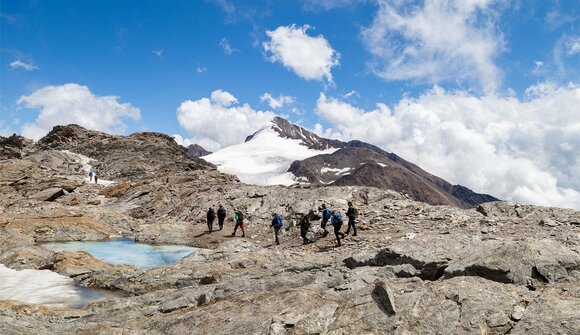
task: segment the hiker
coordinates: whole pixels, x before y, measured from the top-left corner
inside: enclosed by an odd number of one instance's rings
[[[322,216],[321,227],[324,231],[323,233],[323,237],[327,236],[329,232],[328,231],[326,228],[326,226],[331,216],[331,212],[330,209],[327,208],[325,204],[322,204]]]
[[[356,223],[355,221],[358,215],[358,209],[354,207],[352,202],[350,200],[348,203],[348,209],[346,213],[346,215],[348,218],[348,224],[347,229],[345,233],[348,235],[352,225],[353,231],[353,236],[357,236],[357,232]]]
[[[330,222],[331,220],[331,224],[334,228],[334,231],[337,242],[337,246],[341,246],[340,237],[344,238],[344,233],[340,232],[340,230],[342,226],[343,221],[342,217],[338,211],[332,211],[331,213],[331,217]]]
[[[218,220],[219,230],[222,230],[223,229],[224,221],[226,217],[226,211],[220,203],[219,206],[217,213]]]
[[[300,224],[300,228],[301,236],[303,240],[303,245],[307,244],[311,242],[307,237],[307,234],[310,227],[310,221],[309,214],[305,215],[303,215],[299,223]]]
[[[279,239],[279,230],[282,228],[283,224],[282,216],[276,213],[273,213],[273,217],[271,225],[274,229],[275,235],[275,241],[276,245],[279,245],[280,244]]]
[[[90,180],[91,182],[94,174],[92,170],[91,170],[88,175]]]
[[[238,227],[240,227],[240,228],[242,232],[242,237],[245,237],[245,232],[243,223],[244,217],[240,210],[238,211],[234,209],[235,213],[235,222],[236,222],[235,226],[234,231],[232,234],[234,237]]]
[[[212,232],[213,224],[213,222],[215,218],[215,213],[213,208],[211,207],[210,206],[207,212],[207,224],[209,232],[210,233]]]
[[[98,177],[95,173],[94,175],[94,178],[95,184],[98,184]]]

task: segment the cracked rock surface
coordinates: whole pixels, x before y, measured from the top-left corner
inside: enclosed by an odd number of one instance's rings
[[[81,308],[50,307],[0,299],[0,334],[345,334],[580,334],[580,211],[521,205],[504,202],[485,203],[472,210],[414,202],[399,193],[368,187],[262,187],[242,184],[236,179],[190,159],[157,134],[144,134],[120,139],[97,134],[84,134],[75,129],[63,129],[38,145],[4,147],[0,168],[0,261],[12,269],[49,269],[72,278],[81,286],[109,291],[115,294]],[[150,243],[178,243],[200,248],[176,264],[145,270],[129,265],[109,265],[84,252],[54,252],[42,247],[42,242],[110,239],[123,236]],[[324,203],[335,209],[345,210],[347,201],[353,201],[360,211],[357,237],[346,236],[341,247],[336,247],[332,233],[323,238],[318,220],[313,221],[308,234],[314,243],[301,245],[299,218]],[[117,182],[109,186],[87,183],[78,172],[81,166],[65,149],[92,156],[91,141],[102,141],[102,146],[113,145],[110,157],[104,150],[95,158],[95,166],[112,165],[109,178]],[[222,202],[228,212],[224,230],[207,233],[205,210]],[[246,238],[232,237],[234,207],[245,211]],[[284,217],[280,246],[275,245],[270,223],[273,211]],[[55,189],[58,196],[39,197],[38,192]],[[123,171],[122,166],[138,161],[138,170]],[[167,146],[172,149],[155,157],[154,152]],[[166,160],[182,154],[177,165]],[[149,152],[140,156],[138,148]]]

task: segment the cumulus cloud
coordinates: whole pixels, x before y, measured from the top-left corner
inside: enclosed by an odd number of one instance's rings
[[[38,69],[38,67],[30,63],[28,63],[18,60],[11,62],[9,65],[11,69],[23,69],[27,71],[30,71]]]
[[[230,55],[238,51],[240,51],[239,50],[231,46],[231,45],[228,40],[224,37],[220,42],[219,45],[224,51],[227,55]]]
[[[340,100],[321,94],[317,102],[317,113],[329,121],[332,127],[325,129],[319,124],[314,129],[320,134],[345,140],[360,139],[376,144],[417,164],[429,172],[442,177],[453,183],[465,185],[476,191],[488,193],[504,199],[539,205],[553,205],[580,209],[580,112],[580,88],[573,85],[562,87],[544,83],[530,87],[526,92],[526,98],[522,100],[512,97],[485,96],[475,97],[463,91],[451,92],[436,87],[417,98],[405,98],[392,107],[378,103],[375,109],[367,111]]]
[[[280,63],[301,77],[307,80],[317,80],[321,81],[325,79],[331,83],[333,78],[331,71],[333,67],[339,65],[339,53],[334,50],[326,39],[322,35],[314,36],[307,36],[308,24],[298,28],[295,24],[290,26],[281,26],[273,31],[266,31],[270,41],[263,43],[264,50],[269,53],[268,59],[273,63],[277,62]]]
[[[246,136],[250,135],[271,119],[277,115],[269,111],[256,111],[247,104],[239,104],[237,99],[233,95],[228,92],[220,90],[212,91],[210,98],[203,98],[195,101],[187,100],[181,103],[177,110],[177,118],[180,125],[192,138],[176,138],[176,141],[189,144],[196,143],[211,151],[216,151],[223,147],[243,142]]]
[[[158,49],[160,50],[153,50],[152,52],[155,56],[160,57],[162,57],[164,50],[162,49]]]
[[[295,98],[290,96],[279,95],[277,98],[273,97],[270,93],[266,92],[260,98],[261,102],[266,102],[273,110],[278,109],[284,106],[285,105],[292,104],[295,100]]]
[[[19,106],[31,109],[38,109],[39,113],[34,123],[25,123],[22,128],[22,135],[37,140],[46,134],[55,126],[75,123],[89,129],[115,133],[121,133],[125,130],[126,126],[123,120],[127,118],[134,120],[140,120],[140,110],[129,103],[120,103],[117,96],[97,96],[90,91],[88,87],[73,83],[69,83],[58,86],[47,86],[38,90],[27,96],[22,96],[17,102]]]
[[[474,83],[486,93],[495,92],[501,81],[501,73],[493,60],[503,48],[503,38],[496,26],[497,16],[494,6],[495,0],[475,0],[471,1],[457,0],[427,1],[412,6],[408,1],[396,1],[378,0],[379,10],[372,24],[362,31],[363,42],[374,57],[373,68],[377,75],[387,80],[415,80],[420,82],[437,83],[446,81],[467,80]]]

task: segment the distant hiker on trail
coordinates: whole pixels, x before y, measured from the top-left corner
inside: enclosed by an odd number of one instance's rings
[[[348,224],[347,229],[345,233],[348,235],[352,225],[353,231],[353,236],[357,236],[357,232],[356,223],[355,221],[358,215],[358,209],[354,207],[352,202],[350,200],[348,203],[348,209],[346,214],[348,218]]]
[[[98,177],[95,173],[94,178],[95,184],[98,184]]]
[[[324,231],[323,233],[323,237],[327,236],[329,232],[328,231],[326,228],[326,226],[331,217],[331,213],[330,209],[327,208],[325,204],[322,204],[322,216],[321,227]]]
[[[276,213],[273,213],[273,217],[271,225],[274,229],[275,235],[275,241],[276,245],[279,245],[280,244],[279,239],[279,232],[283,225],[283,223],[282,216]]]
[[[91,170],[88,175],[90,180],[91,182],[94,174],[92,170]]]
[[[341,246],[340,237],[344,238],[344,233],[340,232],[343,222],[342,216],[336,211],[332,211],[331,214],[331,223],[334,228],[334,231],[338,246]]]
[[[235,236],[238,226],[239,226],[242,232],[242,237],[245,237],[245,232],[243,222],[244,218],[243,214],[239,211],[235,210],[235,222],[236,222],[235,226],[234,231],[231,236]]]
[[[307,234],[310,227],[310,217],[309,219],[310,212],[309,214],[303,215],[299,223],[300,227],[301,236],[303,240],[303,245],[307,244],[311,242],[312,241],[307,238]]]
[[[219,230],[222,230],[223,229],[224,221],[226,217],[226,211],[220,203],[219,206],[217,213],[218,220]]]
[[[207,224],[209,233],[211,233],[212,232],[213,224],[215,217],[215,213],[213,208],[211,207],[210,206],[207,212]]]

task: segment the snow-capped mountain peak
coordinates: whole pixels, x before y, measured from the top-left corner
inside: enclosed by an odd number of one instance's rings
[[[294,160],[301,160],[321,154],[329,154],[339,149],[332,146],[332,140],[324,139],[301,127],[293,124],[281,118],[277,117],[265,124],[252,135],[247,137],[245,142],[224,148],[202,158],[216,165],[219,171],[236,175],[242,182],[260,185],[290,185],[297,182],[293,174],[287,171]]]

